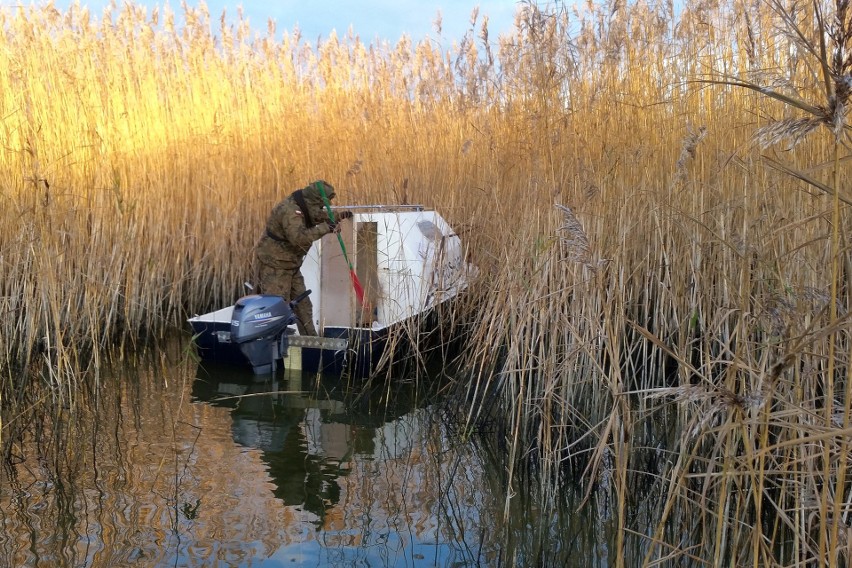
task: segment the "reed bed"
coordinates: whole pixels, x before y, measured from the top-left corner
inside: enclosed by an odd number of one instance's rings
[[[0,335],[5,441],[27,400],[27,381],[46,382],[51,399],[66,405],[80,382],[142,338],[182,325],[186,316],[232,300],[249,276],[250,252],[270,206],[292,189],[320,176],[335,183],[342,203],[417,202],[436,207],[461,230],[482,275],[452,318],[469,333],[461,361],[471,378],[456,385],[468,402],[459,412],[470,432],[483,423],[496,424],[507,455],[508,488],[533,475],[548,503],[578,479],[584,492],[612,494],[617,529],[612,551],[615,565],[687,563],[699,558],[717,565],[841,565],[849,561],[849,300],[847,123],[849,15],[847,3],[694,3],[675,13],[670,3],[590,4],[579,11],[522,4],[513,34],[490,38],[486,21],[474,12],[470,32],[445,53],[428,41],[365,45],[350,35],[310,44],[291,32],[255,31],[247,22],[211,19],[204,6],[184,7],[182,17],[125,4],[96,18],[79,7],[0,9],[0,218]],[[624,541],[644,531],[630,515],[638,488],[650,483],[663,491],[655,527],[638,548]],[[648,447],[648,419],[662,413],[677,418],[681,434],[670,448]]]

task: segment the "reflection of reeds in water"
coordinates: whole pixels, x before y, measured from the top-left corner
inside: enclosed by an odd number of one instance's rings
[[[323,565],[336,557],[339,564],[375,564],[385,557],[390,565],[417,563],[427,550],[466,565],[493,565],[502,547],[493,510],[499,507],[499,485],[488,486],[492,475],[480,454],[449,436],[437,411],[423,406],[409,384],[374,391],[369,401],[357,400],[360,393],[330,379],[284,374],[273,387],[256,379],[249,372],[198,367],[183,360],[179,339],[159,346],[162,351],[134,357],[114,370],[104,368],[103,391],[94,396],[82,395],[76,412],[45,418],[16,447],[14,464],[5,463],[0,473],[0,565],[22,566],[53,557],[60,565],[106,567],[138,564],[160,566],[193,562],[198,565],[244,565],[265,562]],[[195,396],[217,399],[222,406],[198,402]]]
[[[281,528],[299,521],[292,511],[285,511],[269,492],[265,469],[256,452],[249,452],[233,443],[227,409],[190,404],[189,395],[195,365],[182,362],[173,342],[167,353],[128,358],[119,375],[104,366],[100,392],[80,393],[77,407],[52,415],[45,413],[12,450],[12,459],[0,473],[0,516],[4,525],[4,538],[0,540],[3,566],[21,566],[49,558],[62,565],[117,566],[142,562],[148,565],[172,564],[194,543],[193,556],[204,563],[230,558],[232,562],[248,561],[254,548],[273,550],[281,535]],[[264,523],[245,523],[246,510]],[[242,546],[241,542],[254,542],[253,547]],[[229,533],[233,540],[218,537]]]
[[[849,9],[845,1],[776,11],[760,6],[688,2],[677,16],[668,5],[591,5],[583,14],[544,13],[525,5],[513,37],[499,40],[487,52],[471,36],[448,58],[427,42],[369,49],[349,37],[313,46],[251,35],[245,25],[224,26],[216,43],[201,11],[188,10],[189,26],[179,30],[170,16],[146,16],[129,6],[102,26],[75,12],[63,15],[49,9],[3,14],[0,61],[3,136],[0,222],[11,229],[0,233],[0,346],[4,368],[46,361],[50,396],[62,404],[76,395],[76,369],[104,357],[113,344],[128,353],[140,329],[155,332],[181,323],[185,313],[228,302],[238,293],[262,219],[281,194],[316,177],[342,181],[341,204],[408,200],[436,206],[463,234],[482,277],[453,317],[471,334],[462,355],[472,379],[459,383],[468,396],[462,411],[470,427],[499,422],[513,478],[536,473],[547,496],[558,497],[566,470],[583,477],[590,502],[602,492],[615,495],[618,534],[644,531],[630,522],[631,485],[639,474],[646,416],[679,409],[684,434],[650,474],[666,482],[647,563],[705,558],[717,564],[848,563],[843,537],[849,520],[848,439],[850,408],[848,301],[846,106],[848,102]],[[30,376],[3,374],[3,403],[16,402]],[[760,147],[777,142],[797,142],[778,153]],[[778,33],[779,24],[796,26],[792,34]],[[625,547],[613,542],[615,564]]]

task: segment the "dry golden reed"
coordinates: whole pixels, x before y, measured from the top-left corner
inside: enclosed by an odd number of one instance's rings
[[[336,181],[342,203],[418,202],[438,208],[463,234],[482,276],[454,318],[470,332],[462,362],[471,377],[457,386],[469,398],[462,412],[471,428],[489,419],[501,424],[510,487],[534,472],[549,503],[576,482],[589,500],[597,492],[613,498],[611,558],[615,565],[711,562],[715,565],[839,565],[850,562],[844,539],[849,521],[848,438],[850,427],[848,193],[849,16],[847,3],[773,2],[687,2],[676,14],[672,3],[605,3],[566,9],[520,4],[514,32],[494,39],[481,19],[446,53],[430,41],[366,44],[350,35],[309,42],[292,33],[209,17],[204,6],[184,8],[181,17],[122,3],[99,18],[80,8],[0,8],[0,314],[3,404],[14,403],[33,367],[51,369],[43,375],[60,402],[73,397],[81,369],[96,372],[101,359],[132,348],[137,338],[181,325],[186,315],[232,301],[246,279],[252,248],[269,207],[285,193],[317,177]],[[632,516],[644,482],[664,496],[647,510],[652,534]],[[648,416],[674,417],[681,434],[652,445]]]

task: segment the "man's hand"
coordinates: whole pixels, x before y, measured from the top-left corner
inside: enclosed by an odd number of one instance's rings
[[[327,222],[327,223],[329,227],[329,233],[339,233],[341,228],[339,223],[334,223],[330,221]]]
[[[350,211],[340,211],[336,216],[337,222],[342,221],[353,217],[353,213]]]

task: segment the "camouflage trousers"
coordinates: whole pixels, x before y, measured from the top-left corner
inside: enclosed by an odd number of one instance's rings
[[[262,263],[258,263],[258,273],[260,289],[263,294],[268,294],[282,296],[288,301],[306,291],[304,280],[299,268],[291,269],[276,268]],[[294,311],[297,321],[297,328],[300,334],[316,336],[317,332],[313,322],[312,303],[309,297],[305,297],[295,306]]]

